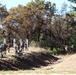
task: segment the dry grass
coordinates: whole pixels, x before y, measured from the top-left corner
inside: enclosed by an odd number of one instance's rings
[[[20,70],[18,71],[0,71],[0,75],[72,75],[72,74],[76,75],[76,71],[62,71],[50,70]]]

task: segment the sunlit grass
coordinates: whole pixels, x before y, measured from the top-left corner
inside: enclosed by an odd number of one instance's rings
[[[54,73],[59,74],[76,74],[76,73],[75,69],[74,71],[68,70],[60,71],[56,70],[58,71],[54,70],[22,70],[14,71],[11,70],[7,71],[0,71],[0,74],[3,74],[1,75],[6,74],[50,74]]]

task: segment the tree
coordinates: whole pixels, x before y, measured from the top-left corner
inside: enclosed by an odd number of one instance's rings
[[[40,40],[40,36],[43,31],[45,28],[42,28],[47,25],[44,25],[44,20],[45,22],[44,17],[46,14],[49,20],[49,22],[51,18],[50,18],[53,14],[54,16],[54,8],[55,4],[51,4],[51,2],[46,2],[45,4],[44,0],[39,0],[37,4],[36,1],[37,0],[30,2],[25,6],[19,5],[18,7],[12,8],[9,10],[9,16],[5,18],[5,20],[6,22],[4,23],[10,23],[8,24],[9,28],[14,32],[11,32],[15,35],[18,35],[19,38],[24,38],[28,35],[30,35],[32,39],[36,39],[34,40],[39,41]],[[8,26],[5,24],[3,24],[7,26],[6,27]]]
[[[71,7],[75,12],[76,10],[76,6],[71,5]],[[76,4],[76,0],[67,0],[69,1]]]
[[[6,17],[8,15],[6,7],[4,5],[0,4],[0,21],[2,21],[4,17]]]
[[[31,9],[31,10],[34,14],[32,16],[33,22],[34,20],[33,25],[33,34],[37,35],[34,37],[33,37],[36,41],[40,41],[40,34],[41,36],[44,32],[45,29],[46,31],[47,25],[50,23],[51,19],[51,18],[54,14],[54,10],[55,4],[53,4],[50,2],[46,2],[43,0],[37,0],[39,1],[36,0],[27,4],[27,7]],[[48,23],[46,22],[48,21]],[[37,1],[37,2],[36,3],[36,1]],[[46,16],[46,17],[45,18],[45,16]],[[47,20],[47,19],[48,19],[48,20]]]
[[[4,18],[4,22],[3,25],[5,28],[5,32],[3,33],[7,32],[7,35],[6,36],[9,41],[10,42],[13,38],[22,39],[29,38],[30,42],[31,40],[39,42],[42,47],[47,47],[45,48],[50,47],[51,49],[55,48],[59,48],[62,49],[63,53],[65,50],[65,45],[68,45],[69,47],[69,41],[76,32],[74,20],[73,16],[72,16],[68,14],[64,15],[66,16],[62,15],[58,15],[54,14],[56,6],[55,3],[52,3],[48,1],[49,2],[45,2],[44,0],[34,0],[30,2],[25,6],[19,5],[16,7],[12,8],[8,11],[9,15],[8,16]],[[64,5],[65,7],[67,6],[65,5]]]
[[[8,16],[8,12],[7,11],[6,6],[5,6],[0,3],[0,39],[1,39],[0,43],[2,43],[4,36],[4,32],[2,24],[4,23],[4,18]]]
[[[76,0],[67,0],[74,3],[76,3]]]
[[[28,16],[30,15],[28,14],[29,11],[28,8],[25,7],[20,5],[18,7],[12,8],[10,9],[10,11],[9,11],[9,16],[5,18],[5,23],[4,23],[4,26],[6,26],[7,29],[8,29],[7,31],[9,32],[9,29],[11,32],[14,39],[15,37],[19,39],[21,38],[24,38],[25,37],[25,33],[27,33],[27,28],[29,32],[29,29],[30,29],[29,26],[31,26],[29,25],[31,21]],[[14,12],[13,12],[14,11]],[[28,11],[28,12],[27,11]],[[29,29],[28,28],[29,28]],[[8,34],[9,34],[9,33]]]

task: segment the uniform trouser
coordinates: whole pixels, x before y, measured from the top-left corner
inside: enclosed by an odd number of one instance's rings
[[[0,53],[0,57],[1,59],[4,55],[5,54],[4,51],[1,51]]]

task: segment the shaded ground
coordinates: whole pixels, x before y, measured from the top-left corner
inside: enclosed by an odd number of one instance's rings
[[[21,57],[13,55],[9,57],[11,58],[6,58],[0,59],[0,70],[20,70],[18,69],[23,70],[29,69],[40,68],[42,66],[47,66],[49,64],[53,64],[56,60],[57,62],[58,58],[53,56],[50,52],[42,51],[34,52],[36,51],[32,52],[34,51],[26,53],[22,56]]]
[[[0,70],[8,70],[6,71],[11,70],[15,70],[17,71],[15,75],[17,74],[18,75],[19,71],[16,70],[21,70],[21,71],[24,70],[22,73],[20,72],[22,75],[25,75],[25,71],[29,70],[29,73],[31,71],[31,73],[28,74],[26,71],[26,73],[27,75],[31,75],[31,74],[33,71],[33,75],[35,75],[39,73],[39,75],[44,74],[42,75],[46,75],[48,72],[48,74],[52,73],[56,73],[56,75],[58,75],[58,73],[66,73],[64,75],[67,73],[71,75],[70,73],[76,73],[76,54],[68,55],[62,55],[56,56],[56,57],[51,54],[51,53],[40,48],[34,47],[29,47],[29,51],[25,51],[24,55],[21,57],[15,56],[12,48],[10,54],[7,53],[9,57],[7,58],[0,59]],[[14,73],[13,71],[12,75]]]

